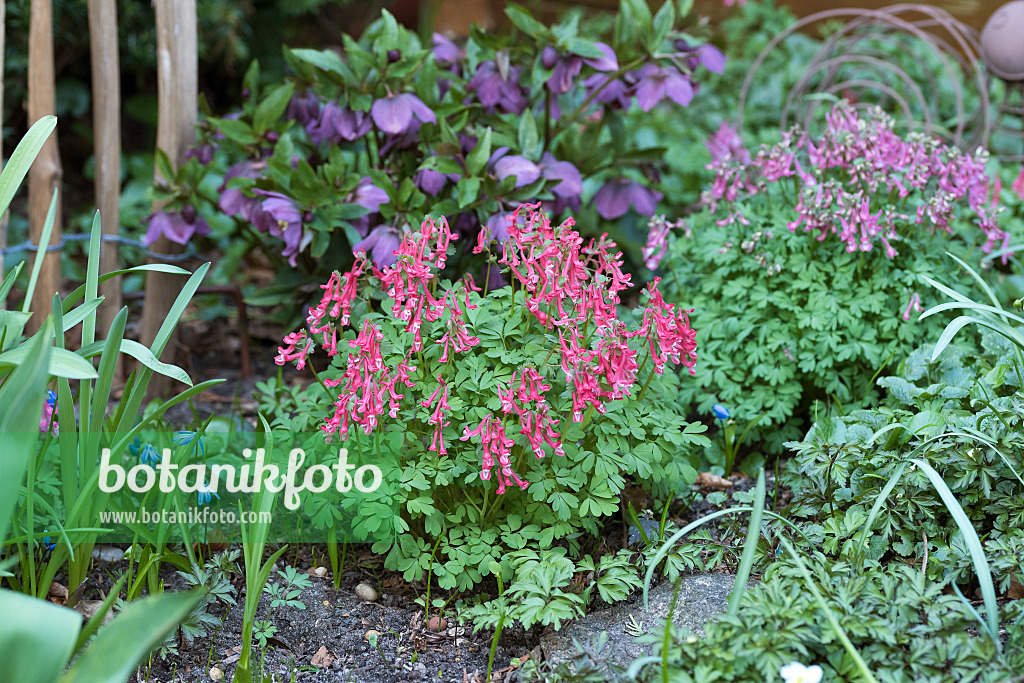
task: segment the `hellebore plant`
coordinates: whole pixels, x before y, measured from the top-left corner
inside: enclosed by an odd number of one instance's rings
[[[537,205],[522,205],[506,218],[507,239],[499,244],[481,233],[473,250],[504,267],[512,285],[486,292],[468,275],[454,282],[439,278],[457,237],[446,220],[425,220],[418,231],[403,236],[393,265],[378,270],[362,252],[349,272],[333,274],[318,305],[309,309],[306,327],[285,337],[275,362],[311,367],[316,346],[334,360],[303,409],[325,410],[324,435],[341,440],[351,451],[386,449],[399,455],[402,484],[393,490],[403,514],[395,522],[400,539],[374,547],[387,554],[387,564],[413,578],[431,566],[443,587],[471,586],[489,571],[489,561],[503,562],[505,551],[533,538],[543,546],[580,529],[595,530],[597,518],[614,513],[627,475],[636,475],[640,483],[673,492],[696,479],[690,446],[707,443],[700,423],[689,423],[668,402],[678,378],[670,366],[682,366],[692,375],[698,354],[686,311],[663,300],[657,279],[644,290],[644,304],[630,315],[620,309],[622,293],[632,286],[631,276],[622,271],[622,254],[607,236],[585,240],[569,218],[555,227]],[[441,536],[438,561],[426,536]]]
[[[676,30],[675,2],[668,1],[654,16],[642,0],[623,0],[612,29],[600,32],[574,12],[550,28],[513,4],[506,11],[514,30],[495,36],[474,30],[463,46],[436,34],[427,46],[386,12],[357,40],[345,36],[343,53],[302,49],[284,51],[293,76],[281,84],[262,84],[257,63],[245,75],[244,88],[249,95],[240,113],[204,120],[202,146],[215,149],[210,168],[227,169],[217,196],[210,198],[189,178],[182,179],[180,195],[194,197],[195,205],[234,218],[238,234],[276,260],[282,282],[295,282],[294,268],[302,276],[326,279],[332,271],[348,269],[357,251],[365,250],[377,268],[386,267],[402,236],[414,231],[429,202],[432,217],[448,215],[452,232],[470,244],[485,226],[502,222],[511,209],[526,201],[545,200],[556,215],[590,206],[603,219],[599,230],[618,236],[617,220],[631,212],[650,217],[663,195],[654,187],[664,149],[642,147],[627,134],[626,111],[634,104],[645,112],[663,101],[666,106],[688,106],[696,94],[701,73],[725,68],[722,52]],[[454,253],[446,264],[455,276],[475,267],[472,253]]]
[[[726,125],[709,140],[715,179],[704,195],[705,210],[687,217],[686,230],[669,236],[668,256],[661,260],[667,291],[677,296],[684,292],[695,309],[702,358],[696,382],[681,388],[681,398],[706,413],[716,398],[740,415],[767,414],[758,428],[767,453],[780,453],[783,443],[800,437],[816,400],[843,411],[868,406],[878,395],[873,381],[892,358],[895,366],[925,337],[937,337],[942,329],[934,319],[920,321],[911,313],[927,305],[919,275],[944,272],[955,264],[944,256],[947,251],[973,263],[1007,244],[1013,222],[999,223],[984,150],[969,154],[920,133],[895,134],[892,119],[876,109],[861,113],[843,102],[828,111],[820,136],[797,128],[784,133],[780,141],[750,154]]]

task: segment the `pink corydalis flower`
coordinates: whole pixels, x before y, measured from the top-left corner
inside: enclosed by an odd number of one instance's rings
[[[496,420],[489,412],[475,428],[465,427],[463,436],[459,439],[464,441],[468,440],[473,436],[479,436],[483,451],[480,478],[485,481],[490,480],[496,460],[498,465],[498,483],[497,494],[503,494],[508,486],[514,484],[523,489],[528,488],[529,483],[523,480],[511,469],[511,449],[514,445],[514,441],[506,436],[504,424],[500,421]]]
[[[922,311],[921,301],[918,292],[913,292],[907,305],[901,317],[905,321],[910,321],[911,310],[918,312]]]
[[[1021,170],[1018,176],[1011,186],[1011,190],[1015,193],[1018,199],[1024,200],[1024,165],[1022,165]]]
[[[59,426],[57,420],[57,396],[55,392],[51,391],[47,391],[46,399],[43,405],[42,414],[40,419],[39,428],[39,433],[48,433],[54,438],[59,438]]]

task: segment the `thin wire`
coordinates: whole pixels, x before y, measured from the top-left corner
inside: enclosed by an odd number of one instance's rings
[[[189,260],[202,258],[191,243],[185,244],[185,251],[180,254],[165,254],[150,251],[145,244],[139,241],[117,235],[102,235],[100,240],[143,249],[149,257],[166,262],[181,262]],[[45,251],[50,252],[59,251],[69,242],[76,242],[87,241],[91,238],[91,234],[85,233],[65,234],[60,242],[49,246]],[[0,258],[4,258],[8,254],[18,253],[26,251],[37,252],[40,248],[29,240],[20,244],[0,249]]]

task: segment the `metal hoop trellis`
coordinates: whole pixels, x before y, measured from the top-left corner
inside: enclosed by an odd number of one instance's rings
[[[941,9],[927,5],[903,4],[875,10],[849,8],[823,11],[803,18],[772,39],[751,65],[741,89],[738,110],[738,128],[742,132],[748,99],[756,77],[772,51],[791,35],[817,24],[847,20],[825,39],[800,78],[786,95],[779,114],[781,129],[789,128],[791,119],[810,129],[823,99],[808,96],[824,93],[852,100],[856,107],[879,105],[904,126],[938,136],[951,143],[971,151],[987,143],[992,126],[987,75],[982,65],[979,34]]]

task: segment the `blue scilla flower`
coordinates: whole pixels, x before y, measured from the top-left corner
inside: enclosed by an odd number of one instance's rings
[[[172,439],[173,443],[178,446],[191,444],[195,440],[202,455],[205,457],[205,446],[201,438],[197,437],[197,432],[193,431],[176,431]],[[195,452],[195,447],[193,447],[192,452]]]
[[[135,457],[139,458],[140,463],[154,466],[161,461],[161,457],[158,451],[152,444],[148,442],[143,446],[138,436],[133,441],[128,447],[129,452]]]
[[[211,501],[212,497],[215,497],[219,499],[219,495],[209,486],[201,483],[197,491],[197,501],[199,505],[204,505]]]
[[[712,411],[717,418],[721,420],[726,420],[730,417],[730,413],[728,409],[724,406],[720,404],[716,404],[712,406]]]
[[[42,540],[46,550],[53,551],[56,547],[56,543],[51,541],[51,537],[45,536]]]
[[[55,406],[57,399],[57,395],[53,390],[48,390],[47,393],[46,403],[51,409]]]

